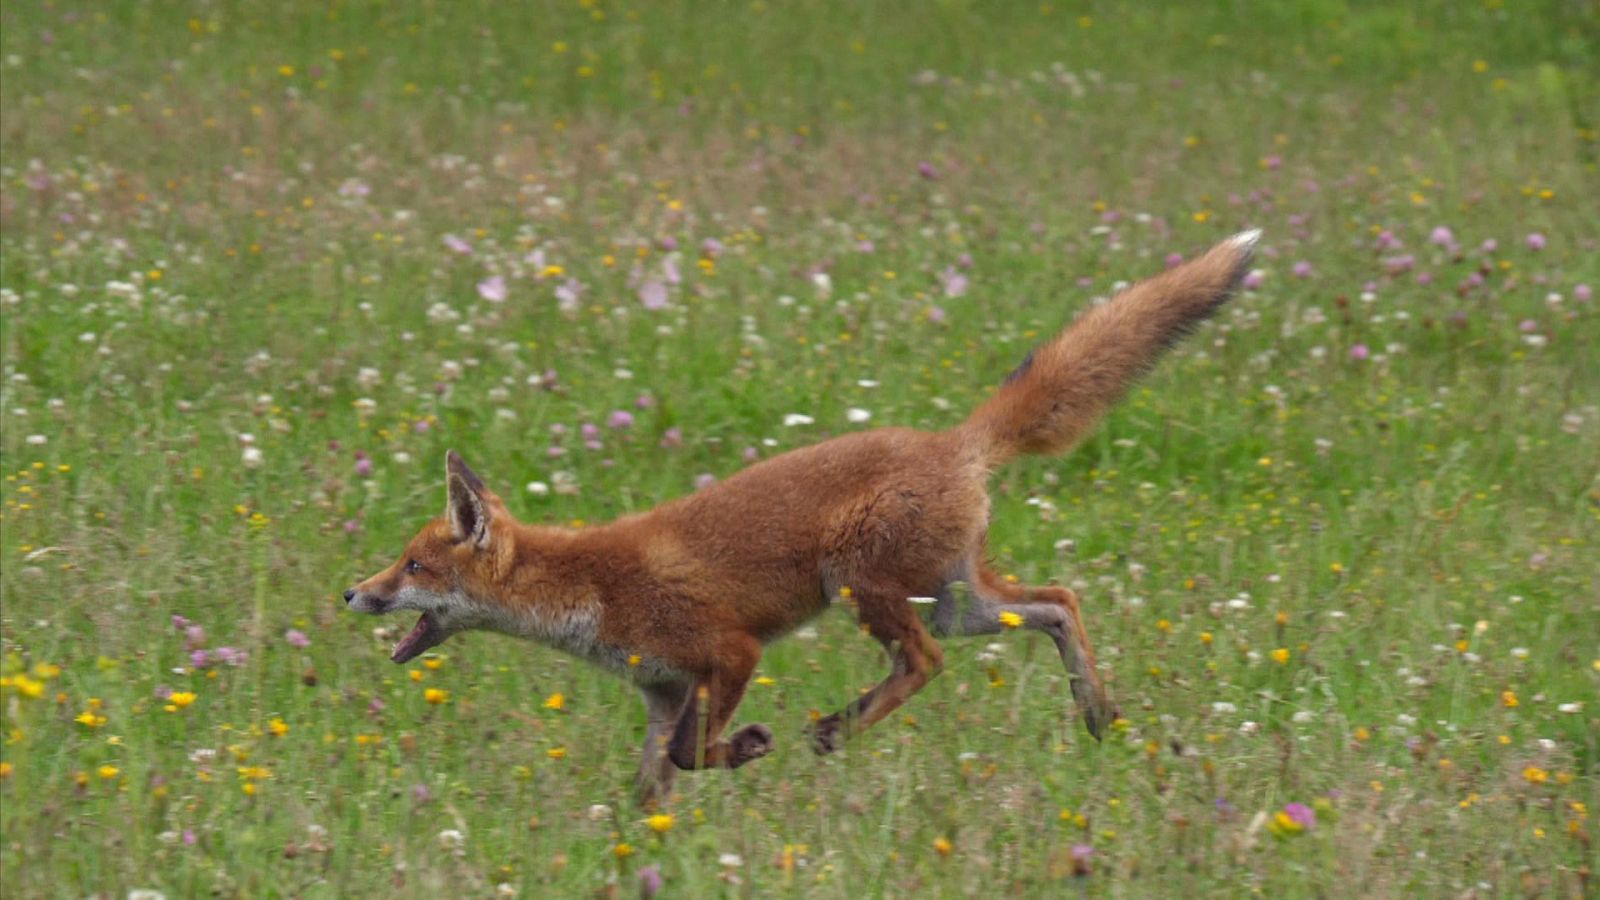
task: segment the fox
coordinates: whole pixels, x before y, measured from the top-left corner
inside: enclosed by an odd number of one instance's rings
[[[453,449],[446,453],[446,511],[423,526],[392,565],[343,592],[348,609],[366,614],[420,613],[416,625],[393,646],[391,661],[402,665],[465,630],[486,630],[532,640],[592,662],[632,683],[643,697],[647,726],[636,782],[636,799],[650,807],[670,795],[676,771],[741,767],[775,750],[774,732],[757,722],[726,733],[765,647],[835,605],[846,605],[892,660],[888,676],[837,711],[809,721],[806,735],[817,754],[831,754],[912,698],[944,667],[939,638],[996,634],[1011,626],[1041,631],[1053,640],[1086,731],[1097,740],[1119,714],[1101,676],[1077,593],[1057,584],[1025,585],[997,574],[986,552],[991,475],[1019,455],[1059,455],[1077,444],[1161,354],[1199,326],[1237,291],[1262,232],[1243,232],[1086,310],[1029,355],[963,423],[940,432],[891,427],[855,432],[777,455],[652,510],[581,529],[523,524]],[[916,607],[934,599],[926,620]]]

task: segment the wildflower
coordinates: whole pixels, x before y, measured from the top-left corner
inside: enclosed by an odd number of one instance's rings
[[[442,704],[448,701],[449,697],[448,691],[436,688],[427,688],[424,692],[424,698],[427,703],[432,704]]]
[[[665,308],[668,304],[669,299],[666,285],[660,281],[651,279],[641,284],[637,290],[638,299],[645,308],[653,311]]]
[[[553,760],[559,760],[565,758],[567,752],[564,747],[556,747],[546,750],[547,757]]]
[[[625,859],[633,854],[634,848],[629,844],[625,842],[620,842],[612,848],[613,855],[620,859]]]
[[[953,851],[953,843],[947,838],[942,836],[935,839],[933,843],[934,850],[941,856],[949,856]]]
[[[1286,648],[1278,648],[1272,651],[1270,655],[1273,661],[1281,665],[1287,664],[1290,657],[1290,651]]]
[[[74,718],[74,721],[92,729],[102,727],[107,721],[105,716],[96,714],[93,710],[86,710]]]
[[[495,275],[477,283],[476,288],[478,295],[483,299],[492,303],[501,303],[508,297],[508,291],[505,279],[499,275]]]
[[[1501,702],[1505,708],[1515,708],[1519,706],[1519,701],[1514,691],[1506,690],[1501,693]]]
[[[929,180],[933,180],[937,178],[938,173],[934,166],[925,161],[918,164],[917,169],[918,174],[923,178]]]
[[[169,706],[181,709],[189,706],[197,699],[197,695],[193,692],[189,691],[175,691],[168,697]]]
[[[1522,772],[1524,779],[1531,785],[1540,785],[1545,783],[1548,778],[1548,772],[1541,768],[1534,766],[1530,766],[1525,768]]]
[[[1007,628],[1019,628],[1023,623],[1023,617],[1015,612],[1008,611],[1004,611],[999,613],[998,617],[1001,624]]]
[[[116,777],[120,774],[120,770],[115,766],[107,764],[99,767],[97,773],[101,779],[109,780]]]
[[[462,831],[454,829],[448,829],[438,832],[437,839],[441,848],[449,852],[456,853],[462,851],[464,847],[465,836]]]
[[[1303,279],[1309,277],[1312,273],[1313,269],[1310,262],[1302,260],[1295,263],[1292,269],[1292,273],[1295,277]]]
[[[1243,288],[1247,290],[1257,290],[1265,283],[1265,272],[1260,269],[1254,269],[1247,273],[1242,281]]]
[[[852,408],[847,411],[847,420],[851,423],[857,424],[864,423],[871,419],[872,413],[868,410],[860,408]]]
[[[1547,241],[1546,237],[1542,233],[1536,232],[1532,232],[1527,235],[1525,239],[1526,246],[1531,250],[1535,251],[1539,251],[1545,248]]]
[[[0,780],[9,778],[14,770],[13,764],[9,762],[0,762]]]
[[[474,251],[470,244],[458,237],[452,234],[448,234],[443,237],[443,242],[448,249],[455,253],[462,255],[471,255]]]
[[[563,694],[557,692],[550,695],[543,704],[543,708],[554,710],[563,710],[565,706],[565,698]]]
[[[622,410],[616,410],[611,413],[607,420],[607,426],[614,430],[620,430],[629,428],[633,426],[635,419],[632,413]]]
[[[647,899],[653,897],[661,890],[664,881],[659,864],[652,864],[642,868],[638,874],[641,897]]]
[[[669,814],[661,814],[657,813],[647,818],[646,825],[653,831],[659,834],[664,834],[671,830],[674,824],[674,817]]]
[[[1360,361],[1368,359],[1370,355],[1370,349],[1363,343],[1357,343],[1352,345],[1349,351],[1349,357],[1353,360]]]
[[[297,629],[288,629],[284,635],[284,639],[290,646],[298,648],[304,648],[310,645],[310,641],[307,635],[303,632]]]
[[[1091,870],[1090,864],[1095,852],[1091,845],[1079,843],[1073,846],[1070,851],[1070,857],[1072,864],[1073,874],[1078,877],[1088,876]]]
[[[281,737],[288,733],[289,727],[281,717],[275,717],[268,723],[268,732],[275,737]]]

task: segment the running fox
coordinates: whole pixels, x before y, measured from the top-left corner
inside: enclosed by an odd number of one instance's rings
[[[393,648],[392,661],[403,664],[462,630],[485,629],[531,639],[592,661],[634,683],[643,695],[649,721],[638,781],[641,801],[665,796],[676,769],[736,768],[774,750],[773,733],[763,724],[749,724],[723,737],[765,647],[842,599],[893,658],[892,671],[880,684],[808,727],[814,750],[827,754],[892,712],[940,671],[943,655],[933,636],[992,634],[1008,623],[1043,631],[1055,642],[1088,731],[1097,738],[1117,713],[1100,679],[1076,593],[1059,586],[1022,586],[998,576],[986,563],[987,482],[995,469],[1020,454],[1060,454],[1078,442],[1133,381],[1172,345],[1225,302],[1242,278],[1260,233],[1249,230],[1084,312],[1064,331],[1032,352],[993,395],[956,428],[932,433],[895,427],[853,433],[774,457],[686,497],[606,525],[576,530],[520,524],[454,450],[446,454],[447,510],[415,536],[394,564],[343,593],[349,608],[365,613],[421,612],[416,626]],[[935,597],[929,630],[913,607],[912,597]],[[957,582],[968,584],[971,598],[958,603]]]

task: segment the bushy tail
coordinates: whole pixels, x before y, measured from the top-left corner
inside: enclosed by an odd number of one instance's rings
[[[1021,454],[1060,454],[1081,440],[1135,379],[1152,367],[1163,351],[1194,329],[1230,297],[1245,274],[1261,231],[1252,230],[1227,239],[1196,259],[1129,287],[1106,304],[1088,310],[1052,340],[1032,351],[993,397],[976,409],[962,428],[988,447],[990,464],[998,464]]]

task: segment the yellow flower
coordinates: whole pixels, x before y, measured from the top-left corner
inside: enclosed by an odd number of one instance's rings
[[[441,704],[447,702],[449,698],[449,694],[446,690],[434,688],[429,688],[424,690],[424,697],[425,701],[431,704]]]
[[[0,779],[5,779],[10,777],[14,768],[10,762],[0,762]]]
[[[1200,639],[1203,644],[1209,645],[1213,642],[1214,638],[1212,633],[1207,631],[1200,634]]]
[[[412,682],[420,682],[424,676],[424,672],[420,669],[415,669],[415,668],[408,671],[408,676]]]
[[[1156,628],[1163,633],[1170,633],[1172,628],[1171,622],[1167,619],[1163,618],[1157,621]]]
[[[1523,770],[1522,775],[1529,784],[1536,785],[1542,784],[1546,782],[1548,778],[1548,773],[1540,767],[1530,766]]]
[[[269,722],[268,729],[269,733],[276,737],[283,737],[289,730],[289,726],[280,718],[275,717]]]
[[[659,834],[663,834],[671,830],[674,824],[674,817],[669,814],[661,814],[657,813],[647,818],[646,825],[653,831]]]
[[[108,764],[100,766],[97,773],[101,779],[111,779],[116,777],[121,771],[116,767]]]
[[[544,708],[554,710],[563,710],[565,706],[565,698],[563,693],[557,692],[550,695],[543,704]]]
[[[431,657],[423,659],[423,665],[430,670],[437,670],[441,668],[443,664],[443,659],[436,657]]]
[[[74,718],[75,721],[90,728],[97,728],[104,725],[107,720],[105,716],[98,715],[91,710],[86,710]]]
[[[193,692],[187,691],[179,691],[173,693],[169,698],[169,705],[181,709],[189,706],[197,699],[197,695]]]
[[[567,752],[564,747],[555,747],[547,750],[546,754],[548,758],[556,760],[562,759],[566,756]]]
[[[948,838],[941,836],[933,841],[933,849],[941,856],[949,856],[953,851],[953,844]]]
[[[1501,701],[1506,708],[1515,708],[1519,706],[1519,701],[1514,691],[1506,690],[1501,693]]]
[[[12,680],[12,684],[18,693],[30,699],[38,699],[44,694],[44,683],[30,678],[24,674],[18,674]]]
[[[614,846],[612,852],[619,859],[624,859],[632,855],[634,851],[631,845],[625,842],[621,842]]]
[[[1007,628],[1019,628],[1023,623],[1023,617],[1016,613],[1008,611],[1002,611],[998,616],[1000,623]]]
[[[1270,655],[1273,660],[1280,665],[1285,664],[1289,661],[1290,655],[1290,651],[1286,648],[1279,648],[1272,651]]]

